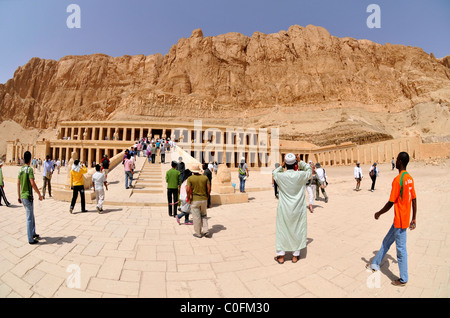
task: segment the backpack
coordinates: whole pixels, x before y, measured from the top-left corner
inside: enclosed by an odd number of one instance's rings
[[[109,169],[109,159],[105,158],[104,158],[102,162],[102,167],[105,169]]]

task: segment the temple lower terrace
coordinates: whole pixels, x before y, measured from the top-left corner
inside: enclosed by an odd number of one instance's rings
[[[420,160],[432,157],[447,157],[449,152],[449,144],[440,145],[436,144],[423,144],[420,137],[408,137],[361,145],[349,142],[340,144],[321,147],[304,142],[287,141],[278,139],[276,129],[234,127],[202,124],[202,121],[188,122],[162,122],[90,121],[65,121],[58,124],[55,139],[37,141],[35,144],[23,144],[18,140],[7,142],[6,164],[16,164],[26,150],[30,150],[35,158],[44,159],[48,154],[54,159],[58,158],[68,162],[74,152],[81,161],[87,161],[90,165],[94,162],[98,163],[105,154],[111,158],[134,145],[141,138],[146,137],[150,139],[169,138],[174,141],[182,149],[202,163],[215,161],[226,164],[230,168],[236,168],[243,156],[251,168],[273,167],[276,162],[281,163],[285,154],[291,152],[299,155],[301,160],[319,162],[324,166],[345,165],[354,165],[358,160],[362,164],[377,162],[379,163],[388,162],[401,151],[407,151],[413,160]]]

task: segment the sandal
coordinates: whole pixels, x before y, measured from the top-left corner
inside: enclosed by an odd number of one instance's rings
[[[275,256],[274,259],[277,263],[282,264],[284,264],[284,256]],[[283,258],[283,259],[281,262],[280,259]]]
[[[400,279],[396,280],[395,280],[391,282],[392,285],[402,287],[406,285],[407,283],[408,282],[404,282],[404,283],[400,281]]]
[[[301,256],[295,256],[295,254],[292,258],[292,263],[297,263],[299,261],[300,257]]]

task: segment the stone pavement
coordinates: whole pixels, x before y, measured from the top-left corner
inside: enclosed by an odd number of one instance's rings
[[[368,191],[369,181],[363,180],[363,191],[354,192],[353,167],[327,167],[329,202],[316,201],[314,213],[308,213],[308,247],[301,252],[301,260],[295,265],[288,260],[281,266],[274,261],[276,201],[271,190],[249,192],[249,203],[215,206],[208,210],[211,238],[194,238],[192,225],[180,225],[168,215],[166,206],[141,206],[126,202],[122,205],[104,205],[104,214],[98,214],[93,204],[87,204],[88,212],[82,214],[78,203],[73,214],[68,213],[69,203],[56,201],[50,198],[34,204],[37,232],[42,236],[39,245],[27,244],[25,210],[17,202],[16,185],[13,178],[16,167],[3,167],[7,180],[5,190],[12,207],[0,206],[0,297],[41,297],[50,298],[83,297],[223,298],[367,297],[394,298],[398,297],[449,298],[450,256],[449,200],[447,193],[450,187],[447,178],[449,171],[448,167],[430,167],[420,163],[410,163],[410,172],[415,179],[419,210],[417,230],[408,231],[409,272],[410,282],[404,287],[394,287],[389,282],[399,276],[394,245],[392,246],[380,271],[374,274],[365,270],[365,263],[373,258],[392,222],[393,209],[376,221],[373,216],[387,201],[394,172],[390,171],[389,165],[380,165],[381,174],[374,193]],[[134,198],[123,187],[123,181],[113,179],[124,177],[120,167],[110,173],[111,190],[106,193],[106,201],[123,197]],[[270,177],[252,171],[248,184],[270,189]]]

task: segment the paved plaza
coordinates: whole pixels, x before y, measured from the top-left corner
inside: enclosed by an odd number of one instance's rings
[[[98,214],[93,204],[87,204],[88,212],[82,214],[79,202],[75,207],[74,214],[69,214],[69,203],[48,198],[34,203],[37,233],[41,235],[40,244],[30,246],[27,242],[25,208],[17,203],[17,189],[15,179],[19,167],[4,166],[5,190],[12,207],[0,206],[0,297],[22,298],[125,297],[176,298],[289,298],[303,297],[360,298],[448,298],[450,294],[449,284],[450,234],[449,220],[450,202],[448,198],[450,168],[448,161],[435,166],[413,161],[408,168],[415,181],[418,205],[417,228],[408,232],[408,249],[409,283],[403,287],[392,286],[390,282],[399,276],[394,244],[389,251],[380,271],[373,274],[365,269],[365,264],[374,257],[393,221],[393,209],[376,221],[373,216],[388,200],[392,180],[397,173],[386,164],[381,164],[375,192],[368,191],[370,184],[368,175],[362,182],[362,191],[354,192],[353,166],[327,167],[329,202],[316,201],[314,213],[308,213],[308,246],[302,251],[299,263],[291,263],[289,255],[283,266],[275,262],[275,222],[277,202],[273,194],[270,175],[263,175],[251,170],[247,186],[249,203],[214,206],[208,211],[211,238],[194,238],[193,225],[180,225],[168,214],[166,206],[136,204],[144,200],[146,194],[139,193],[136,201],[124,187],[123,167],[119,165],[109,175],[110,190],[106,192],[106,202],[103,214]],[[148,201],[164,203],[166,199],[164,190],[161,194],[147,194]],[[66,170],[62,169],[61,174],[54,176],[55,190],[64,181]],[[42,175],[36,172],[37,186],[42,187]],[[161,165],[161,179],[170,165]],[[141,170],[145,160],[139,158],[138,163]],[[232,172],[233,182],[238,183],[236,173]],[[367,175],[369,166],[363,166],[363,170]]]

